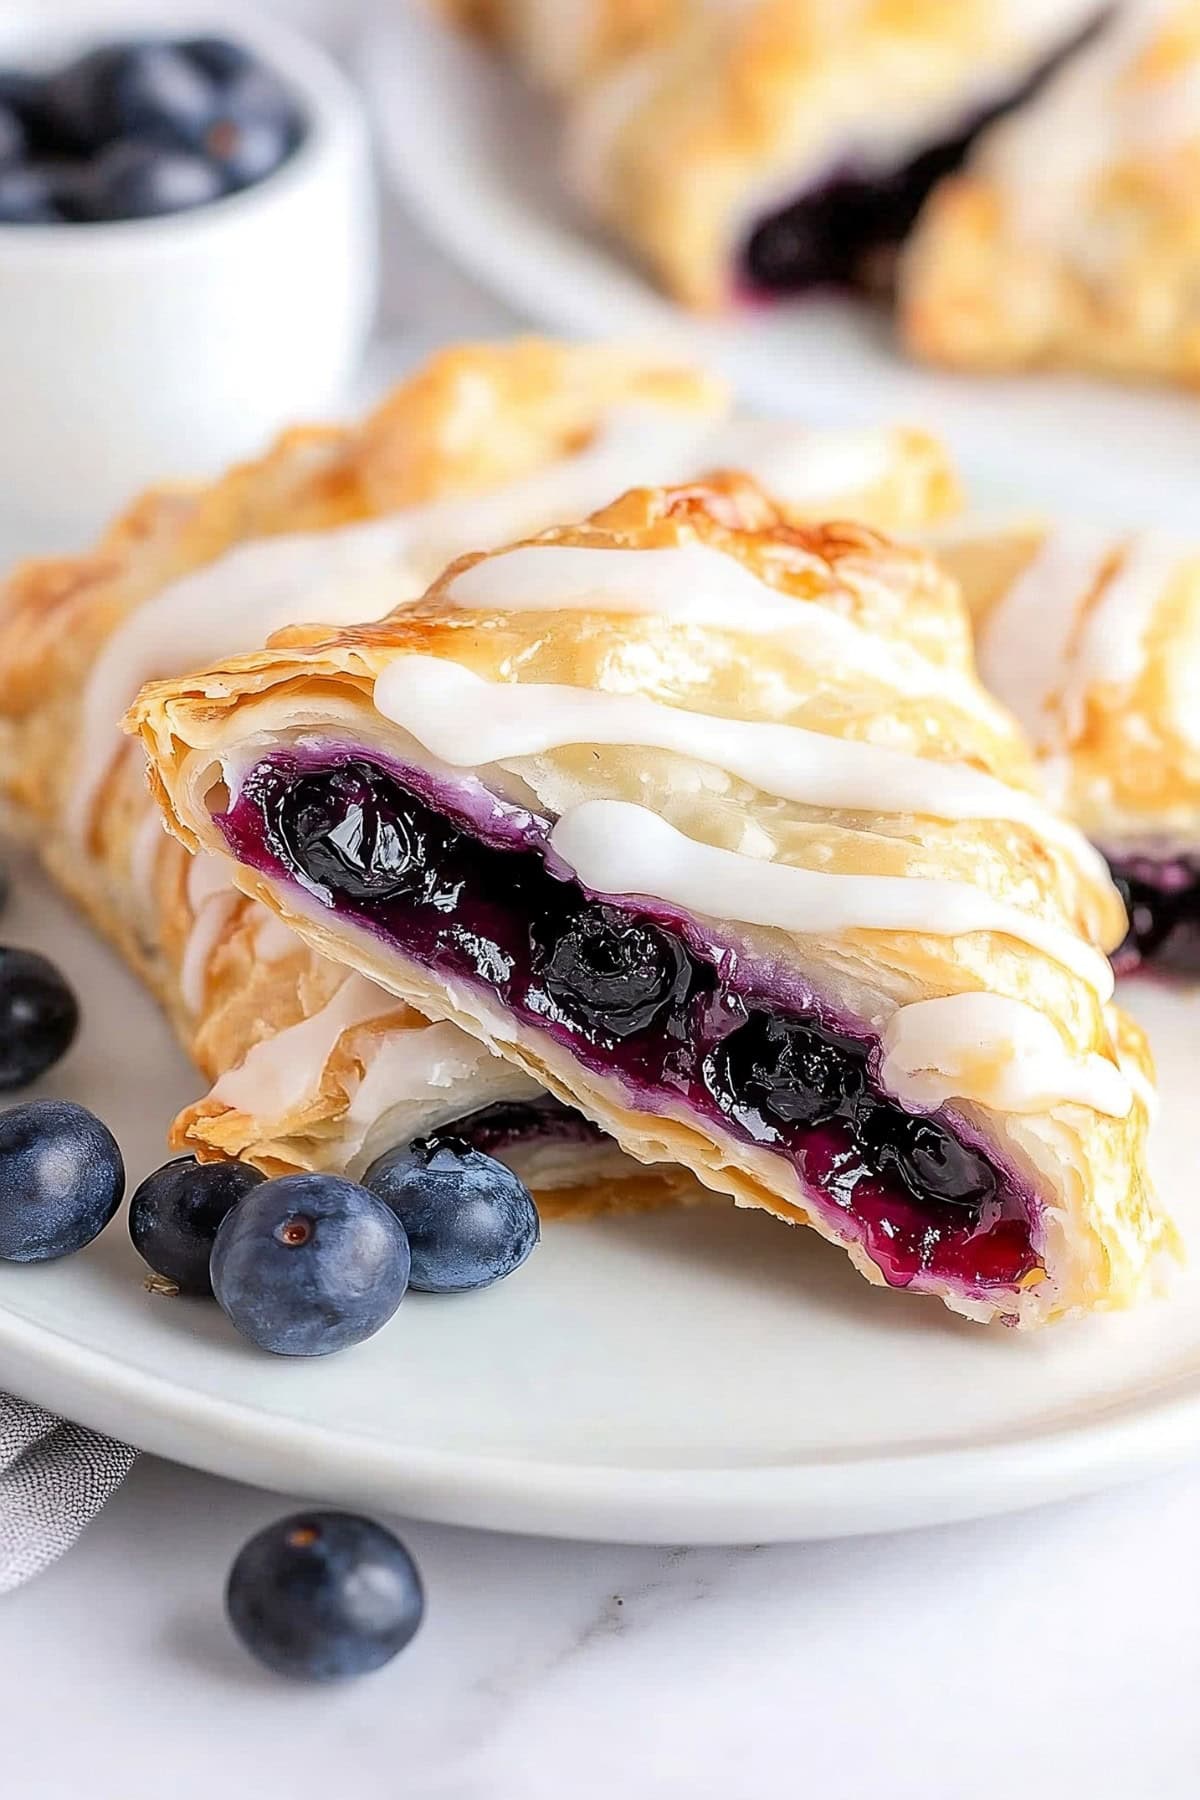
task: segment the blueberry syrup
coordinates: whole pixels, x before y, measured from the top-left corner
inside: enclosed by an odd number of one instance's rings
[[[1116,974],[1124,976],[1145,968],[1192,976],[1200,975],[1200,859],[1184,856],[1167,858],[1127,855],[1109,855],[1107,860],[1129,916],[1129,931],[1112,959]]]
[[[549,1033],[590,1071],[618,1078],[646,1112],[679,1102],[742,1141],[779,1153],[796,1168],[803,1190],[845,1241],[859,1241],[892,1286],[937,1278],[973,1294],[1014,1287],[1036,1267],[1033,1196],[947,1115],[915,1116],[882,1093],[873,1075],[878,1041],[851,1031],[810,994],[782,988],[770,972],[700,938],[695,922],[628,902],[616,905],[590,897],[546,851],[549,823],[490,799],[491,817],[477,794],[473,810],[463,793],[432,795],[421,773],[388,768],[358,752],[332,747],[273,753],[250,772],[234,805],[218,821],[234,854],[245,864],[298,883],[319,901],[443,977],[484,986],[520,1021]]]
[[[1042,62],[1021,85],[897,168],[887,171],[853,162],[829,170],[824,179],[787,205],[764,218],[752,229],[741,255],[742,286],[752,295],[797,293],[816,287],[878,286],[892,255],[910,232],[933,186],[962,166],[974,142],[989,125],[1032,98],[1074,53],[1095,35],[1113,9],[1107,7]]]

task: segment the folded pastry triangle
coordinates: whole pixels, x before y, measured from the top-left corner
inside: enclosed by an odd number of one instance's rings
[[[1200,548],[1171,533],[1076,521],[1051,524],[1032,521],[1002,526],[957,528],[939,537],[938,558],[959,580],[974,618],[981,679],[1018,716],[1036,750],[1047,795],[1103,851],[1126,903],[1131,927],[1114,960],[1122,974],[1142,965],[1196,975],[1200,967]]]
[[[935,1295],[966,1316],[1027,1325],[1135,1299],[1170,1232],[1155,1211],[1144,1160],[1150,1071],[1144,1044],[1113,1011],[1107,950],[1123,935],[1124,914],[1101,858],[1037,798],[1035,770],[1015,723],[977,685],[958,589],[929,557],[857,526],[794,526],[752,483],[732,477],[631,493],[584,524],[454,564],[421,601],[370,627],[282,632],[266,650],[145,690],[131,714],[171,827],[187,845],[223,858],[241,889],[271,907],[319,951],[479,1038],[649,1163],[677,1162],[711,1187],[840,1243],[868,1279]]]
[[[993,370],[1048,363],[1195,382],[1200,375],[1200,6],[1194,0],[1143,0],[1111,10],[1113,20],[1022,109],[982,135],[963,174],[943,184],[925,209],[900,271],[903,327],[909,346],[932,361]]]
[[[796,512],[828,506],[913,526],[947,511],[955,499],[955,480],[937,444],[917,431],[811,432],[793,424],[733,417],[722,385],[702,374],[622,350],[532,340],[443,351],[407,380],[360,426],[291,430],[265,455],[204,488],[157,490],[134,505],[89,554],[25,565],[0,593],[0,779],[52,872],[160,997],[212,1090],[177,1121],[174,1143],[201,1156],[241,1156],[274,1173],[303,1167],[357,1171],[383,1147],[447,1125],[505,1156],[536,1186],[542,1208],[640,1205],[696,1190],[680,1169],[647,1170],[621,1154],[590,1124],[448,1024],[434,1025],[386,992],[326,961],[232,889],[221,870],[167,838],[145,786],[143,760],[116,725],[140,684],[258,644],[277,625],[314,618],[369,619],[418,594],[451,554],[584,512],[639,472],[697,474],[725,460],[749,460],[777,483]]]

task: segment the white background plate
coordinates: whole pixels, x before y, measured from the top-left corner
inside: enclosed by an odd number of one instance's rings
[[[548,1227],[541,1250],[514,1279],[483,1295],[438,1300],[415,1294],[373,1342],[328,1361],[288,1363],[252,1352],[211,1306],[148,1296],[121,1220],[82,1256],[38,1269],[0,1265],[0,1384],[172,1458],[294,1492],[464,1524],[640,1541],[757,1541],[933,1523],[1073,1494],[1200,1454],[1200,1273],[1184,1273],[1167,1302],[1027,1338],[957,1322],[934,1303],[869,1288],[811,1235],[715,1204],[685,1215]],[[723,363],[759,403],[818,419],[911,418],[947,432],[983,505],[1048,504],[1194,526],[1200,431],[1195,401],[1056,380],[985,385],[932,378],[893,357],[878,322],[848,306],[784,309],[701,329],[677,317],[612,255],[580,232],[541,174],[545,125],[496,68],[455,42],[410,20],[379,35],[365,63],[389,105],[381,107],[391,164],[416,207],[456,253],[530,315],[566,330],[668,332],[671,344]],[[47,949],[80,987],[87,1018],[81,1042],[47,1087],[90,1103],[118,1132],[134,1180],[160,1160],[166,1122],[198,1085],[150,1001],[30,869],[19,870],[3,937]],[[1145,983],[1123,996],[1155,1034],[1166,1104],[1154,1154],[1165,1194],[1189,1238],[1200,1237],[1193,1134],[1200,999]]]

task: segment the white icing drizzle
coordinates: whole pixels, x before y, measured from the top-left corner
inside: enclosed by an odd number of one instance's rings
[[[987,722],[1000,716],[990,698],[957,670],[939,666],[903,640],[886,640],[828,606],[803,601],[771,587],[736,559],[710,545],[695,543],[669,547],[632,549],[542,544],[521,546],[489,556],[457,575],[444,591],[444,599],[456,606],[514,612],[595,612],[631,616],[649,615],[756,636],[771,635],[795,645],[810,663],[845,674],[848,669],[905,697],[941,696],[964,713]]]
[[[1134,1102],[1131,1082],[1113,1061],[1093,1052],[1079,1058],[1068,1050],[1053,1023],[1034,1008],[1019,1000],[983,993],[962,993],[915,1002],[898,1009],[882,1032],[881,1082],[895,1096],[913,1105],[934,1108],[953,1098],[968,1098],[1008,1113],[1039,1113],[1065,1102],[1081,1104],[1111,1117],[1125,1118]]]
[[[530,1077],[499,1060],[485,1047],[449,1023],[401,1026],[392,1022],[362,1045],[362,1076],[347,1071],[351,1102],[342,1121],[342,1153],[352,1156],[385,1117],[395,1123],[398,1137],[408,1137],[501,1099],[517,1100],[535,1097],[541,1090]],[[361,1024],[384,1019],[400,1005],[393,997],[360,975],[350,974],[321,1010],[253,1046],[239,1066],[224,1073],[210,1092],[210,1100],[248,1117],[277,1126],[318,1092],[324,1068],[346,1032]]]
[[[197,1014],[204,1005],[207,970],[212,953],[222,938],[238,904],[239,897],[230,885],[218,858],[199,855],[193,857],[188,868],[187,895],[192,921],[180,965],[179,982],[181,998],[191,1013]]]
[[[1185,555],[1183,547],[1165,533],[1141,533],[1125,539],[1102,527],[1072,524],[1048,532],[1028,566],[993,608],[979,639],[980,673],[991,690],[1014,711],[1043,756],[1057,755],[1078,738],[1084,724],[1087,695],[1096,687],[1128,688],[1136,681],[1144,664],[1146,635],[1155,611]],[[1083,609],[1103,579],[1103,585],[1084,616]]]
[[[839,935],[856,930],[906,931],[944,938],[985,931],[1010,936],[1035,948],[1087,983],[1104,1000],[1114,991],[1109,961],[1071,930],[998,901],[969,883],[935,878],[840,875],[775,863],[695,842],[646,808],[624,801],[596,799],[571,807],[553,827],[550,845],[589,891],[654,898],[698,915],[810,935]]]
[[[646,697],[547,684],[489,682],[454,661],[418,655],[397,656],[378,677],[374,692],[375,708],[449,766],[477,768],[572,745],[638,746],[679,753],[719,768],[770,795],[819,808],[921,815],[950,821],[997,819],[1019,824],[1066,849],[1092,880],[1103,878],[1100,859],[1077,831],[1050,813],[1034,796],[964,765],[935,761],[882,746],[780,724],[724,718],[656,702]]]
[[[254,1119],[279,1119],[299,1107],[317,1085],[320,1074],[343,1034],[354,1026],[396,1010],[398,1001],[360,975],[351,973],[321,1010],[253,1046],[240,1065],[224,1073],[212,1089],[211,1098]]]
[[[267,964],[274,964],[283,961],[300,947],[300,942],[293,931],[267,907],[255,907],[256,916],[254,926],[254,946],[256,957]]]
[[[213,562],[170,583],[127,616],[108,639],[89,676],[83,698],[76,777],[67,823],[77,838],[85,834],[97,792],[121,741],[117,723],[144,683],[257,649],[274,630],[305,623],[341,625],[374,621],[419,594],[447,563],[466,550],[486,548],[560,523],[577,521],[633,486],[688,481],[736,460],[751,475],[760,457],[780,499],[808,507],[852,501],[884,477],[896,454],[893,434],[812,432],[775,421],[716,421],[706,412],[642,405],[615,409],[586,448],[501,489],[412,508],[393,516],[322,532],[270,537],[237,546]]]

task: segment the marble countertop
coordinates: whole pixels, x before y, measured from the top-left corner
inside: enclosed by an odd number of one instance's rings
[[[123,1490],[63,1562],[0,1604],[0,1792],[37,1800],[398,1800],[746,1800],[801,1793],[822,1800],[1194,1799],[1200,1736],[1197,1704],[1200,1471],[974,1526],[804,1546],[722,1550],[650,1549],[530,1541],[397,1521],[426,1578],[427,1622],[411,1648],[380,1676],[335,1690],[294,1689],[258,1671],[228,1635],[220,1604],[226,1569],[246,1536],[289,1508],[289,1501],[143,1458]],[[501,332],[517,322],[446,266],[399,220],[389,230],[385,324],[407,357],[418,340]],[[277,0],[276,8],[320,26],[354,11],[328,0]]]

